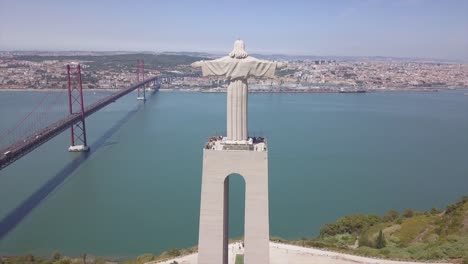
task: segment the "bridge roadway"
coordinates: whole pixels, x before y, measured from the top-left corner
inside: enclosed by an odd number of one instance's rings
[[[35,133],[35,134],[19,140],[0,151],[0,170],[6,167],[38,147],[69,128],[81,119],[81,113],[77,113],[68,116],[50,125]],[[120,98],[142,86],[153,81],[163,76],[156,76],[134,85],[116,92],[109,96],[90,105],[85,108],[85,117],[87,117]]]

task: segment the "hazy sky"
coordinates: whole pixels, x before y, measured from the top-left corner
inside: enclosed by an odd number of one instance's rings
[[[229,52],[235,38],[245,39],[248,52],[315,55],[386,56],[439,58],[468,60],[468,0],[365,0],[322,1],[277,0],[264,1],[248,0],[212,1],[200,0],[184,1],[180,0],[152,1],[141,0],[127,1],[70,0],[52,1],[0,0],[0,50],[120,50]]]

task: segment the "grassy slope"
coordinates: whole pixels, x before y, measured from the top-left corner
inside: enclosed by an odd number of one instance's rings
[[[450,259],[468,259],[468,197],[464,197],[461,201],[447,207],[443,213],[433,210],[429,212],[416,212],[412,215],[399,216],[393,219],[384,216],[375,221],[376,216],[362,215],[352,215],[343,218],[322,228],[320,236],[316,238],[282,242],[308,246],[319,247],[342,251],[353,254],[396,259],[425,260]],[[385,234],[386,246],[380,249],[376,249],[376,240],[380,229]],[[358,240],[358,247],[354,248],[353,246]]]

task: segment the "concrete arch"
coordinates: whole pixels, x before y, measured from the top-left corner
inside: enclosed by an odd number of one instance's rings
[[[243,224],[245,225],[245,197],[246,181],[245,177],[238,173],[229,173],[224,179],[224,197],[223,204],[224,202],[223,216],[224,220],[223,235],[223,259],[225,259],[226,263],[228,262],[227,257],[228,259],[228,251],[229,233],[230,220],[229,222],[230,200],[230,180],[234,177],[239,177],[242,179],[244,188],[244,197],[243,195],[244,203],[244,214],[243,212],[244,217]],[[243,227],[245,233],[245,227],[244,228]]]
[[[240,173],[235,171],[231,172],[225,175],[224,179],[226,180],[227,179],[231,176],[235,176],[233,177],[240,176],[244,181],[245,184],[246,182],[246,177]]]
[[[199,242],[199,254],[198,264],[228,264],[228,254],[227,239],[228,215],[228,198],[229,176],[237,173],[244,178],[245,184],[244,248],[244,260],[246,264],[261,263],[269,263],[269,223],[268,200],[268,152],[263,152],[236,150],[229,150],[225,151],[204,149],[200,215]]]

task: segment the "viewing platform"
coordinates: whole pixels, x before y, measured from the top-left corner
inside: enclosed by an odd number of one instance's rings
[[[267,152],[267,142],[265,138],[261,137],[251,137],[247,140],[239,141],[231,141],[226,138],[228,137],[218,136],[214,136],[216,137],[211,137],[205,146],[205,149],[216,150],[246,150],[260,152]]]

